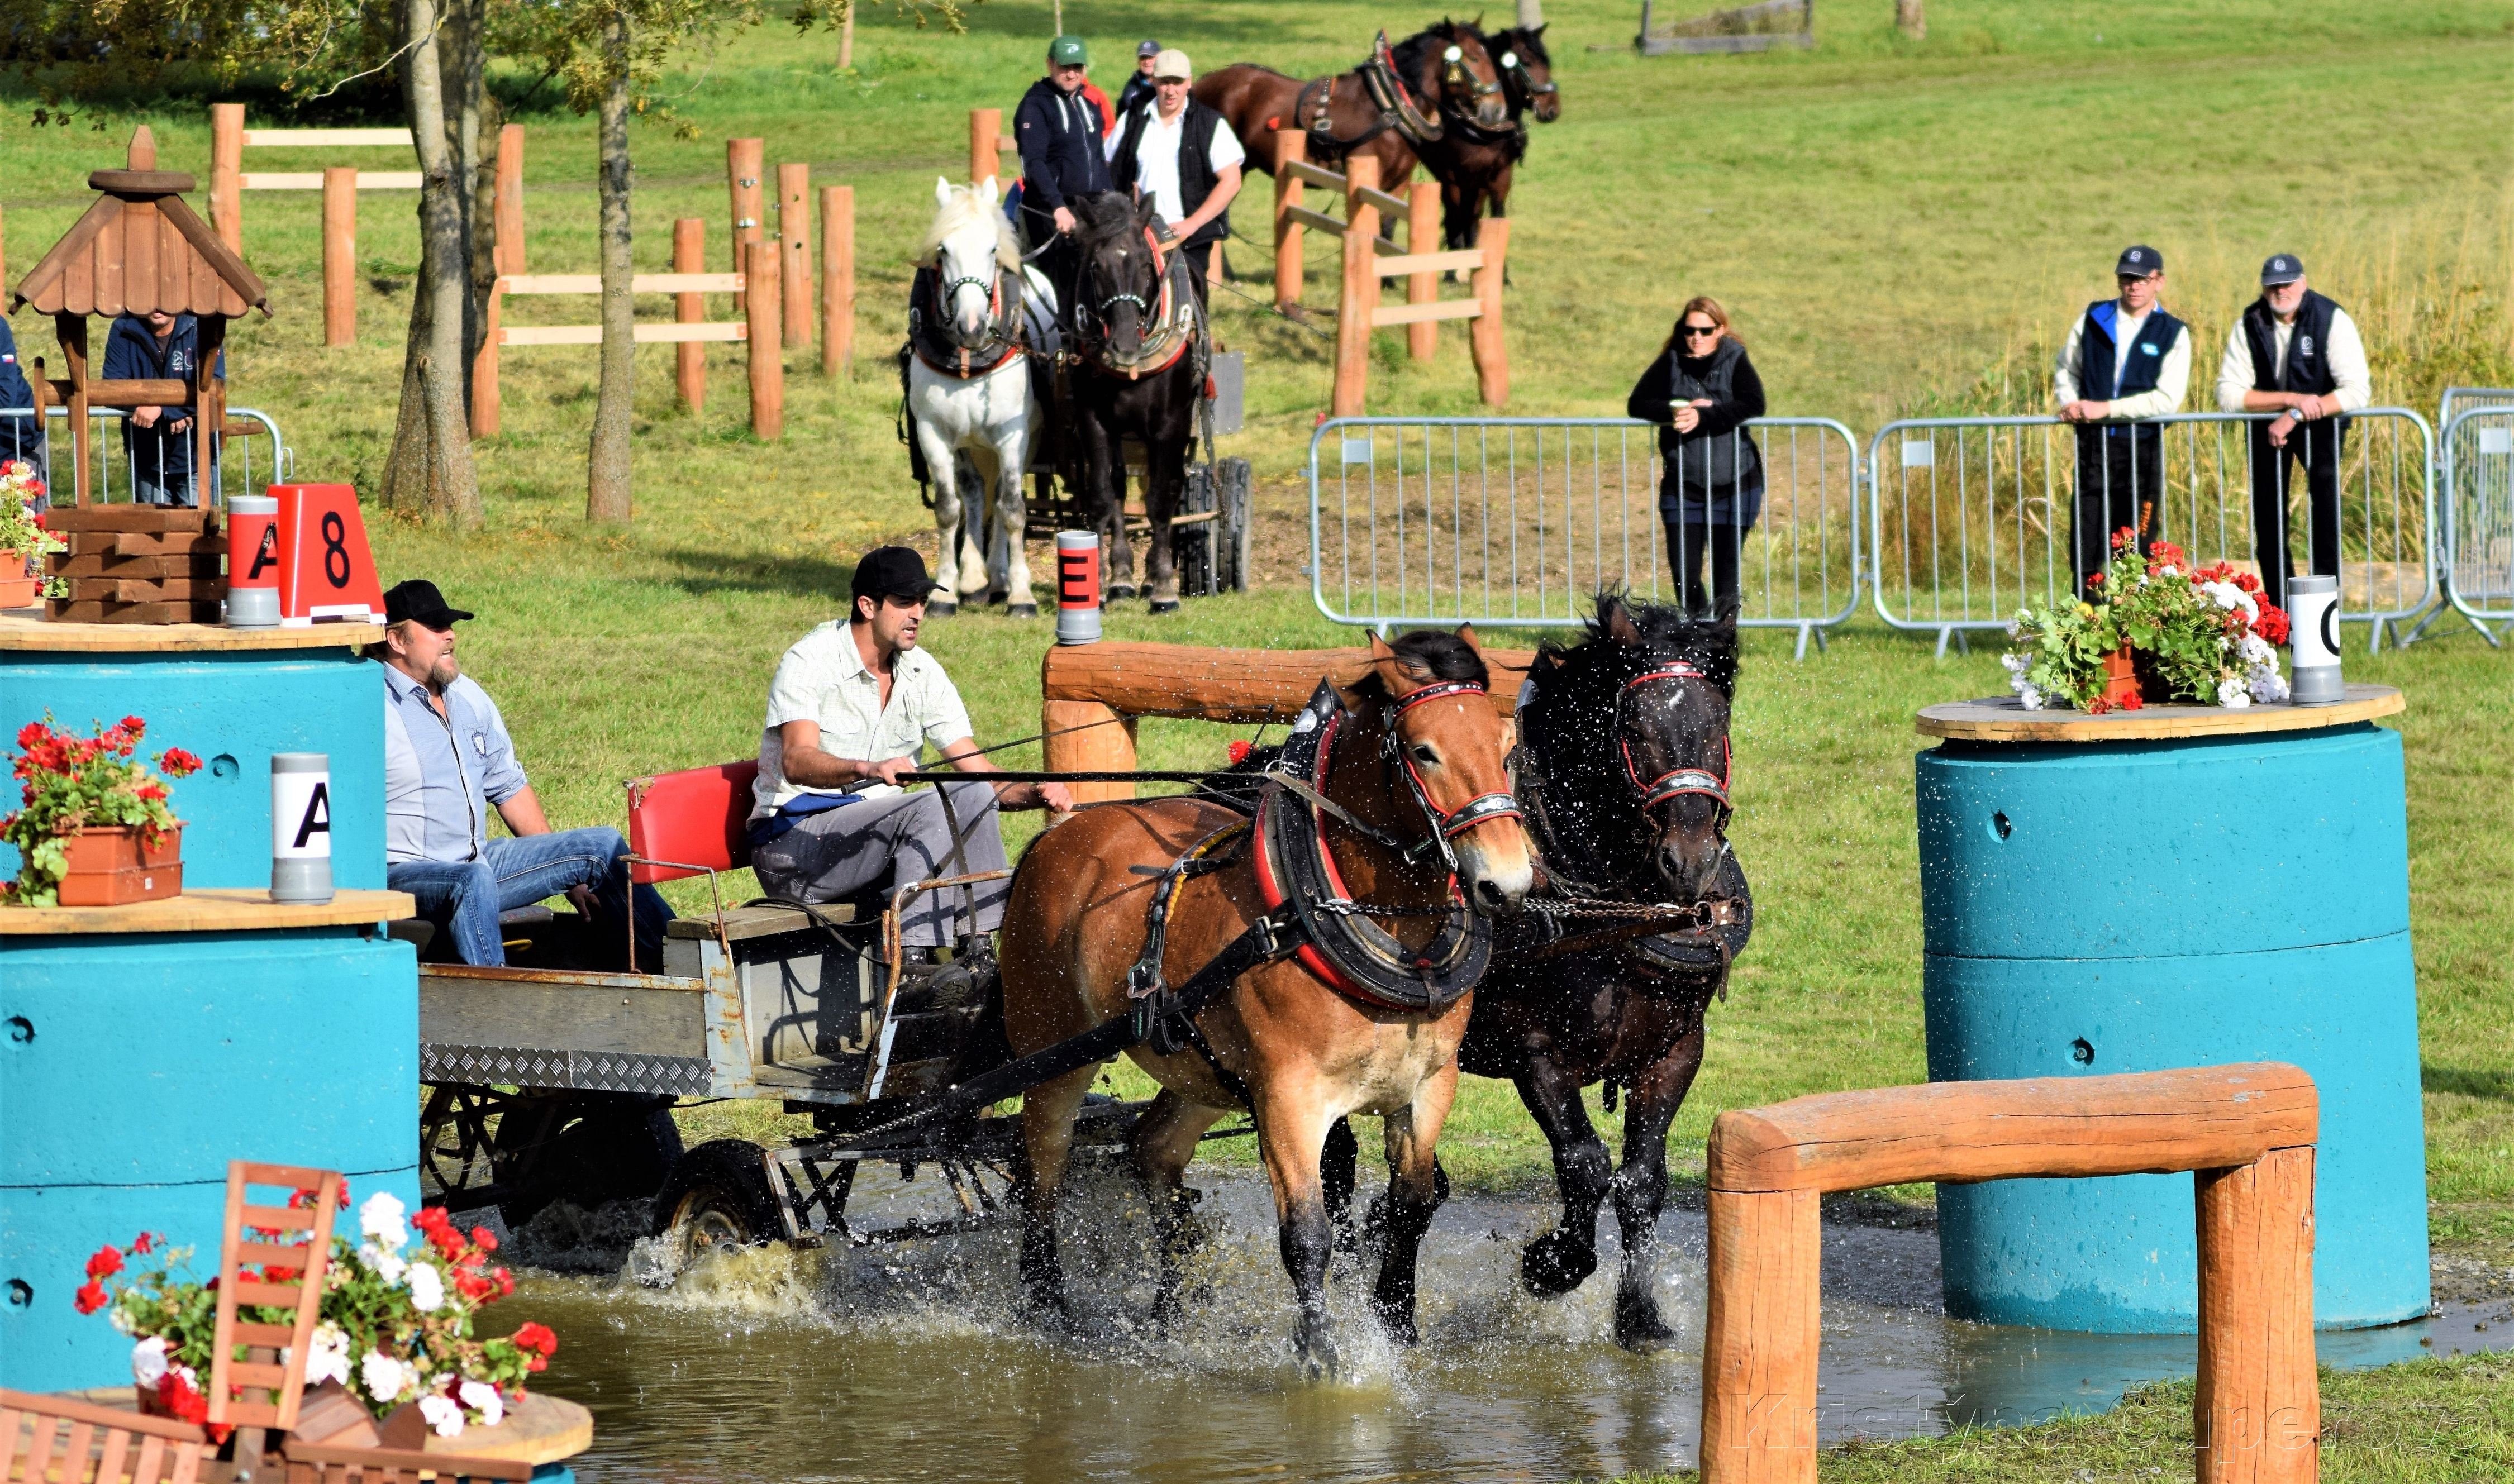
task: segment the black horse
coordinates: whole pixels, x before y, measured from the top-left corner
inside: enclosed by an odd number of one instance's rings
[[[1628,603],[1604,595],[1580,644],[1540,646],[1520,709],[1516,787],[1548,887],[1542,900],[1692,907],[1696,922],[1672,932],[1652,920],[1531,912],[1507,929],[1477,995],[1459,1064],[1468,1073],[1511,1080],[1551,1144],[1563,1210],[1561,1221],[1522,1255],[1522,1283],[1549,1298],[1572,1291],[1596,1269],[1596,1217],[1610,1194],[1621,1228],[1623,1258],[1614,1305],[1614,1340],[1627,1349],[1653,1350],[1674,1339],[1651,1294],[1656,1223],[1666,1193],[1665,1137],[1702,1063],[1706,1012],[1751,934],[1752,906],[1744,874],[1727,843],[1730,711],[1737,669],[1735,620],[1690,621],[1679,609]],[[1622,1167],[1615,1171],[1579,1095],[1600,1081],[1627,1099]],[[1329,1142],[1330,1179],[1351,1191],[1353,1147],[1349,1131]]]
[[[1129,438],[1143,445],[1145,504],[1152,525],[1145,578],[1154,614],[1176,611],[1180,599],[1169,525],[1184,501],[1189,453],[1195,437],[1196,402],[1208,370],[1209,344],[1186,257],[1156,248],[1153,203],[1110,192],[1075,200],[1080,277],[1073,287],[1076,368],[1072,380],[1084,454],[1087,509],[1107,547],[1110,600],[1135,596],[1133,554],[1123,526],[1124,446]]]

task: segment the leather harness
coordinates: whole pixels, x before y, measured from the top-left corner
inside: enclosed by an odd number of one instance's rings
[[[1297,98],[1293,113],[1294,126],[1309,136],[1313,146],[1331,156],[1341,156],[1395,128],[1415,145],[1439,141],[1445,135],[1444,115],[1456,116],[1462,124],[1473,124],[1439,100],[1428,113],[1419,106],[1398,68],[1384,28],[1378,33],[1369,59],[1357,69],[1364,94],[1379,109],[1374,121],[1360,133],[1344,139],[1332,134],[1328,115],[1337,84],[1348,74],[1332,74],[1306,82]],[[1443,51],[1444,83],[1466,79],[1462,49],[1453,43]],[[1500,86],[1467,81],[1470,91],[1481,96]]]
[[[940,271],[921,268],[916,277],[932,282],[932,313],[912,294],[908,337],[915,357],[935,374],[958,380],[972,380],[986,376],[1026,351],[1024,287],[1018,271],[998,266],[991,286],[987,332],[977,343],[962,343],[952,301],[961,287],[982,283],[972,276],[946,281]]]

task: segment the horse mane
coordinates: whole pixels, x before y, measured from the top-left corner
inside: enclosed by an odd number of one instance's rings
[[[1641,602],[1612,591],[1597,594],[1595,615],[1584,623],[1582,640],[1568,647],[1548,639],[1539,643],[1539,662],[1530,672],[1543,692],[1547,677],[1598,668],[1614,675],[1619,685],[1626,669],[1636,673],[1668,661],[1680,661],[1698,668],[1723,699],[1733,703],[1738,667],[1737,633],[1733,619],[1693,619],[1681,607]],[[1623,646],[1607,632],[1608,616],[1618,603],[1642,637],[1640,646]],[[1619,655],[1632,657],[1622,664],[1606,663]]]
[[[1018,273],[1021,265],[1021,252],[1010,222],[1003,213],[985,204],[976,185],[952,185],[950,199],[940,206],[919,246],[914,261],[918,266],[931,268],[939,265],[939,252],[945,241],[976,221],[983,219],[992,224],[995,240],[995,255],[998,267]]]
[[[1075,213],[1077,221],[1076,242],[1094,243],[1115,236],[1134,227],[1135,204],[1120,192],[1110,191],[1092,193],[1070,199],[1067,204]]]
[[[1398,74],[1409,89],[1415,87],[1428,53],[1436,43],[1448,44],[1472,39],[1481,45],[1483,34],[1474,22],[1459,22],[1445,19],[1392,45],[1391,53]]]
[[[1490,34],[1484,38],[1488,51],[1495,42],[1507,49],[1520,51],[1550,70],[1551,64],[1550,56],[1537,32],[1542,29],[1516,25]]]
[[[1464,681],[1489,687],[1489,671],[1480,654],[1457,634],[1445,630],[1422,629],[1403,634],[1390,644],[1400,666],[1417,678],[1430,683]],[[1352,688],[1356,694],[1381,700],[1390,699],[1390,694],[1374,667]]]

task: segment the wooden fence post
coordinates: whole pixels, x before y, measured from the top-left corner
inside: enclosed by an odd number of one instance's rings
[[[822,258],[823,364],[826,376],[851,380],[855,291],[854,257],[854,200],[852,186],[832,185],[821,189]]]
[[[1347,160],[1346,229],[1342,238],[1342,265],[1331,411],[1335,418],[1362,417],[1366,402],[1373,312],[1379,301],[1380,280],[1376,270],[1376,240],[1380,231],[1378,208],[1369,204],[1363,192],[1377,190],[1380,164],[1374,156],[1355,155]]]
[[[1001,110],[996,108],[972,108],[970,116],[970,182],[976,184],[1000,175],[999,148]]]
[[[694,417],[702,413],[705,399],[706,346],[698,341],[682,341],[675,346],[675,381],[679,400]],[[672,229],[672,268],[677,273],[704,272],[704,223],[702,219],[675,219]],[[696,293],[675,294],[675,319],[683,324],[704,322],[703,295]]]
[[[1811,1484],[1816,1477],[1821,1194],[1812,1190],[1740,1192],[1709,1190],[1709,1250],[1705,1355],[1720,1358],[1717,1371],[1706,1370],[1699,1456],[1704,1484]]]
[[[779,293],[780,282],[777,251],[771,244],[755,242],[748,246],[746,275],[751,425],[754,436],[763,441],[777,441],[782,435],[783,410],[783,372]]]
[[[2314,1148],[2273,1149],[2252,1166],[2195,1171],[2199,1279],[2199,1366],[2194,1410],[2196,1475],[2201,1484],[2308,1484],[2318,1476],[2319,1397],[2315,1362],[2312,1294]]]
[[[1137,767],[1136,719],[1096,701],[1046,700],[1042,702],[1043,768],[1049,771],[1089,771],[1131,772]],[[1077,804],[1135,797],[1134,785],[1124,782],[1087,782],[1070,785]]]
[[[1305,228],[1288,215],[1288,209],[1303,205],[1303,183],[1285,168],[1290,162],[1306,162],[1306,138],[1298,128],[1277,128],[1274,136],[1275,188],[1274,243],[1276,256],[1275,296],[1277,308],[1298,303],[1305,290],[1303,261]]]
[[[324,343],[329,347],[354,343],[356,315],[355,282],[356,278],[357,170],[349,167],[328,167],[323,172],[322,208],[322,267],[324,291]]]
[[[1405,248],[1410,255],[1439,250],[1441,204],[1439,183],[1432,181],[1415,181],[1408,188],[1408,231]],[[1439,326],[1436,321],[1420,321],[1407,327],[1409,357],[1416,362],[1429,363],[1435,358]],[[1437,301],[1439,273],[1420,272],[1407,276],[1407,299],[1409,303],[1429,303]]]
[[[810,166],[806,163],[783,163],[778,167],[779,231],[781,270],[781,301],[784,316],[783,341],[787,348],[809,348],[812,337],[809,185]]]
[[[1478,246],[1483,255],[1482,264],[1475,274],[1475,289],[1482,311],[1471,321],[1470,343],[1479,378],[1481,401],[1497,408],[1507,404],[1510,381],[1504,332],[1502,289],[1507,254],[1509,224],[1506,219],[1483,218],[1479,224]]]
[[[522,201],[523,180],[524,126],[511,123],[501,127],[497,150],[494,223],[499,272],[519,275],[528,272]]]
[[[732,225],[729,271],[749,274],[751,270],[749,246],[761,240],[763,210],[762,203],[763,139],[728,139],[727,143],[728,180]],[[737,295],[733,303],[736,314],[745,312],[745,296]]]
[[[210,177],[210,209],[214,230],[230,251],[241,254],[240,171],[245,110],[242,103],[215,103],[211,105],[212,158]]]
[[[501,352],[503,329],[504,271],[485,299],[482,343],[475,355],[471,387],[470,431],[474,439],[498,436],[502,427]]]

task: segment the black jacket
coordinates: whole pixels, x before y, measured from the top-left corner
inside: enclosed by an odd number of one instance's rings
[[[1069,205],[1072,198],[1113,188],[1103,149],[1103,121],[1097,109],[1077,92],[1069,96],[1044,77],[1032,85],[1015,112],[1016,138],[1024,168],[1023,210],[1037,217],[1050,218],[1058,207]]]
[[[1661,501],[1663,512],[1701,519],[1705,494],[1719,495],[1711,515],[1721,522],[1751,523],[1759,507],[1764,476],[1752,437],[1737,431],[1743,423],[1765,414],[1765,392],[1741,343],[1724,336],[1709,357],[1687,358],[1673,350],[1660,355],[1644,370],[1628,399],[1627,416],[1660,424],[1659,445],[1667,464]],[[1713,405],[1701,409],[1695,428],[1681,435],[1674,427],[1672,403],[1686,402],[1707,397]],[[1730,496],[1747,496],[1743,508],[1732,507]]]
[[[1155,83],[1151,77],[1139,71],[1130,75],[1114,103],[1115,110],[1122,118],[1140,104],[1150,102],[1155,97]]]
[[[40,471],[45,466],[43,420],[30,412],[23,416],[0,418],[0,460],[23,459],[35,463]],[[6,318],[0,318],[0,409],[32,409],[33,395],[25,368],[20,365],[13,332]]]
[[[167,340],[160,343],[143,315],[123,314],[112,323],[102,359],[102,377],[109,379],[149,379],[191,380],[198,355],[198,322],[193,314],[179,314]],[[193,473],[193,440],[189,432],[177,434],[166,431],[169,422],[191,418],[188,409],[167,409],[153,428],[142,428],[127,419],[123,424],[124,444],[137,478],[173,487],[187,484]],[[223,350],[210,370],[215,378],[223,380]]]
[[[1219,113],[1191,97],[1186,100],[1178,145],[1180,196],[1184,215],[1194,215],[1208,197],[1220,179],[1209,162],[1214,132],[1222,121]],[[1157,104],[1149,98],[1138,109],[1121,114],[1119,143],[1115,156],[1109,163],[1113,190],[1129,191],[1135,186],[1139,173],[1138,149]],[[1230,227],[1227,209],[1206,223],[1186,241],[1189,246],[1221,240],[1229,235]]]
[[[2257,300],[2244,311],[2242,321],[2253,366],[2254,388],[2325,395],[2336,390],[2338,384],[2329,357],[2330,333],[2338,305],[2318,293],[2307,289],[2297,312],[2284,368],[2276,362],[2275,320],[2264,300]]]

